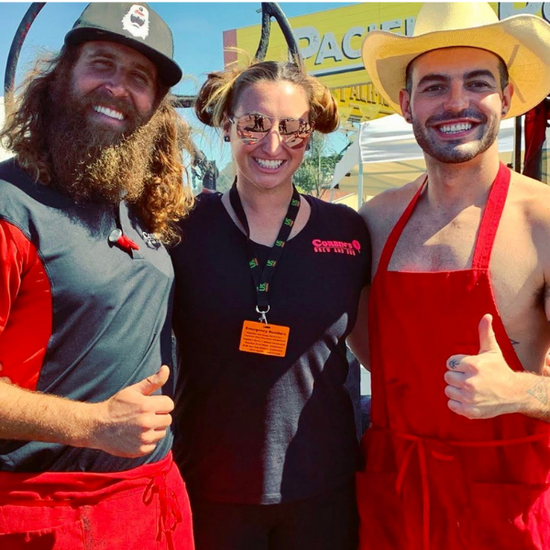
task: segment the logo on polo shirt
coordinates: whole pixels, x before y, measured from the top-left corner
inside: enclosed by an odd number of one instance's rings
[[[144,6],[133,4],[127,14],[122,18],[123,29],[127,31],[135,37],[146,39],[149,33],[149,12]]]
[[[350,242],[334,240],[313,239],[312,243],[315,253],[328,253],[345,254],[355,256],[361,252],[361,245],[359,241],[353,240]]]

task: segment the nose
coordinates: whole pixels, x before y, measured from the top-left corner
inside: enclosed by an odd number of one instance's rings
[[[110,75],[104,86],[109,93],[115,97],[124,97],[128,96],[128,89],[126,83],[126,77],[124,71],[120,70],[113,71]]]
[[[446,102],[446,109],[450,111],[458,112],[467,108],[469,104],[469,100],[468,95],[461,81],[456,81],[451,83],[449,91],[447,97]]]
[[[280,134],[278,126],[274,125],[268,132],[262,141],[262,145],[264,150],[269,153],[273,155],[280,151],[283,141],[281,134]]]

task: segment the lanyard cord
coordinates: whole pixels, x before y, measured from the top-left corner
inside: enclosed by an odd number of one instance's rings
[[[261,314],[259,321],[267,323],[266,313],[270,310],[269,299],[269,286],[275,271],[276,266],[282,255],[284,247],[290,235],[293,226],[297,217],[300,206],[300,195],[293,185],[293,192],[286,215],[284,219],[273,247],[270,249],[266,264],[262,270],[260,267],[256,250],[253,242],[250,238],[250,229],[242,203],[237,189],[236,180],[230,190],[229,194],[230,202],[236,214],[246,233],[247,239],[247,248],[249,265],[255,286],[257,299],[256,311]]]

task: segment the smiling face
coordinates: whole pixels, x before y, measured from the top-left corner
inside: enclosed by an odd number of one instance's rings
[[[72,76],[72,95],[74,100],[81,103],[90,124],[115,132],[124,133],[133,130],[148,120],[154,111],[157,92],[157,70],[155,65],[147,58],[132,48],[112,42],[102,41],[85,42],[81,47],[80,55],[73,69]]]
[[[302,162],[305,150],[306,140],[303,147],[294,148],[284,143],[279,133],[279,123],[287,119],[296,119],[309,120],[309,103],[305,92],[301,87],[287,81],[260,81],[249,86],[244,90],[234,106],[232,115],[234,120],[247,114],[261,114],[270,118],[273,124],[263,139],[253,144],[247,144],[239,138],[235,124],[227,122],[224,130],[230,137],[233,157],[236,167],[239,186],[251,186],[257,189],[268,190],[291,185],[293,175]]]
[[[469,161],[496,145],[501,118],[509,107],[512,91],[511,84],[502,89],[499,68],[499,57],[482,49],[461,47],[434,50],[414,59],[411,68],[411,92],[403,90],[400,95],[401,109],[406,119],[412,123],[415,136],[425,154],[443,163],[460,163]]]
[[[78,201],[103,200],[117,203],[122,197],[133,202],[143,193],[144,184],[150,177],[151,160],[162,132],[163,108],[159,108],[155,66],[146,58],[130,48],[110,42],[89,42],[72,50],[67,50],[63,64],[52,81],[48,96],[48,116],[45,131],[56,186]]]

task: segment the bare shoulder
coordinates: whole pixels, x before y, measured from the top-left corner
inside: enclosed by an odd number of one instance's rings
[[[420,185],[424,182],[425,176],[422,176],[417,179],[401,187],[388,189],[377,195],[362,205],[359,211],[370,231],[371,235],[384,234],[387,236],[414,196]]]
[[[550,187],[539,181],[516,172],[512,172],[511,177],[511,195],[513,199],[521,202],[526,209],[526,212],[531,212],[536,215],[550,215]]]
[[[421,176],[416,180],[398,188],[389,189],[374,197],[363,205],[359,211],[369,230],[371,239],[373,258],[373,275],[376,271],[379,259],[385,244],[393,228],[424,181],[425,176]]]
[[[527,257],[530,249],[532,260],[541,271],[544,279],[550,282],[550,187],[543,183],[512,171],[510,190],[508,196],[504,219],[505,223],[502,234],[508,244],[515,243],[517,253],[521,253],[523,257]]]
[[[549,249],[548,245],[550,234],[550,187],[539,181],[517,173],[512,173],[510,194],[511,204],[520,211],[527,224],[532,232],[535,243],[541,238],[544,242],[544,248]]]

